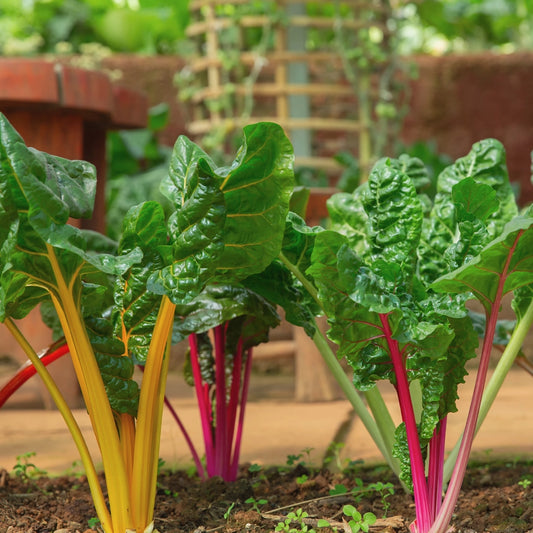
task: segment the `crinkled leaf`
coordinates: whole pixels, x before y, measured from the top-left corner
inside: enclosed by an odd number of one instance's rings
[[[81,161],[70,161],[27,148],[21,138],[4,117],[0,115],[0,220],[5,224],[0,231],[2,255],[0,259],[2,271],[1,285],[2,297],[2,316],[22,317],[45,296],[47,290],[54,291],[57,283],[51,262],[57,258],[63,276],[67,282],[72,284],[75,295],[79,294],[79,280],[96,269],[112,274],[124,271],[140,259],[139,250],[134,250],[126,256],[119,257],[109,253],[102,253],[108,246],[90,232],[85,232],[67,223],[69,219],[90,216],[92,209],[96,180],[93,166]]]
[[[506,225],[501,235],[486,246],[481,253],[467,264],[448,274],[442,276],[431,285],[434,290],[444,292],[471,292],[488,311],[499,293],[504,294],[529,284],[533,282],[533,218],[518,216]]]
[[[238,281],[249,275],[262,271],[279,254],[293,182],[292,148],[281,127],[270,123],[260,123],[244,128],[244,141],[234,161],[229,167],[217,168],[201,149],[183,137],[177,142],[171,160],[170,176],[163,185],[164,192],[174,204],[175,210],[169,221],[169,232],[172,243],[161,253],[169,265],[150,278],[149,287],[153,292],[169,295],[174,303],[186,302],[195,297],[205,284],[215,277],[219,279]]]
[[[358,251],[362,256],[366,251],[367,245],[365,227],[367,223],[368,217],[362,205],[360,192],[363,190],[361,185],[355,194],[339,193],[332,196],[327,200],[327,204],[330,221],[329,229],[336,231],[344,235],[348,238],[351,248]]]
[[[388,161],[382,161],[372,169],[368,182],[368,187],[363,194],[363,204],[368,217],[367,233],[370,246],[371,261],[379,259],[387,263],[395,263],[401,266],[402,272],[402,278],[407,282],[413,274],[416,260],[416,250],[419,243],[421,232],[423,213],[422,207],[411,179],[405,174],[396,170]]]
[[[173,203],[175,210],[168,222],[169,245],[160,245],[159,250],[165,265],[150,276],[147,283],[149,290],[160,295],[166,294],[174,303],[190,301],[201,291],[203,287],[212,277],[218,260],[224,247],[223,234],[225,215],[224,199],[216,178],[209,172],[205,172],[197,161],[188,168],[182,170],[180,165],[171,168],[172,181],[166,192]],[[183,171],[187,174],[172,174]],[[173,152],[172,161],[177,158]]]
[[[420,158],[411,156],[407,154],[401,154],[398,158],[390,160],[390,163],[393,168],[398,171],[409,176],[417,192],[421,192],[430,186],[431,180],[426,166]]]
[[[457,268],[477,254],[481,248],[502,231],[504,225],[517,214],[517,207],[505,165],[505,153],[502,144],[491,138],[473,145],[469,154],[443,170],[438,179],[435,201],[429,218],[424,221],[423,244],[420,250],[420,273],[428,282],[432,282],[444,272]]]

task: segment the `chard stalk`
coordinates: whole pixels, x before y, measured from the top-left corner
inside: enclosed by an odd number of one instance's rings
[[[191,365],[195,389],[199,408],[203,435],[206,459],[207,475],[209,476],[213,475],[211,469],[214,445],[210,422],[211,414],[211,406],[207,384],[203,384],[198,358],[197,336],[194,333],[189,336],[189,343],[191,355]]]
[[[367,399],[376,419],[369,413],[363,401],[342,367],[319,328],[316,325],[313,340],[341,389],[359,417],[385,459],[395,473],[399,473],[399,465],[397,461],[392,455],[392,447],[389,428],[395,428],[377,386],[364,394]]]
[[[98,518],[104,531],[109,532],[113,531],[112,526],[111,517],[108,511],[93,461],[82,433],[77,422],[74,417],[64,398],[47,369],[22,333],[13,321],[8,317],[4,323],[23,350],[33,365],[43,382],[64,420],[78,450],[85,471],[91,494]]]
[[[131,494],[137,531],[144,531],[147,526],[152,523],[155,500],[162,416],[166,379],[168,371],[170,345],[175,306],[167,297],[163,296],[149,348],[141,387],[137,420],[137,429],[135,437],[135,444]]]
[[[70,349],[72,360],[102,456],[108,489],[110,509],[114,533],[120,533],[131,527],[128,488],[128,479],[121,451],[120,441],[114,418],[96,359],[84,325],[78,305],[75,303],[73,295],[74,289],[73,284],[77,278],[73,276],[71,283],[67,286],[53,248],[47,244],[48,257],[55,277],[57,294],[51,290],[50,295]]]
[[[387,315],[379,314],[383,329],[383,333],[387,343],[396,378],[396,387],[402,419],[405,424],[410,457],[416,514],[416,530],[422,533],[426,533],[429,529],[431,523],[427,484],[426,483],[424,461],[422,455],[413,405],[411,399],[405,364],[397,341],[392,338],[392,333]]]
[[[215,458],[214,474],[219,476],[224,477],[224,464],[226,463],[227,451],[227,435],[226,412],[226,380],[225,357],[225,325],[221,325],[214,328],[215,344],[215,373],[216,391],[215,389],[216,401],[215,450],[214,449]]]
[[[477,375],[470,407],[456,462],[442,506],[429,532],[432,533],[446,533],[453,513],[465,474],[474,436],[482,396],[490,358],[490,353],[492,349],[492,340],[494,335],[496,324],[496,313],[493,313],[491,317],[487,321],[487,332],[484,341]]]
[[[234,453],[230,473],[230,479],[236,479],[238,470],[241,444],[244,422],[245,410],[247,403],[248,392],[252,365],[252,358],[253,350],[250,348],[247,355],[244,374],[243,383],[240,401],[239,417],[238,422],[237,431],[235,439]]]
[[[224,479],[233,480],[231,476],[232,466],[232,459],[233,443],[237,410],[239,406],[239,398],[241,386],[242,363],[243,353],[243,341],[240,336],[236,348],[236,352],[233,364],[231,385],[230,390],[229,401],[227,407],[226,422],[227,426],[226,433],[226,437],[227,447],[224,466]],[[237,449],[235,454],[239,455]]]
[[[428,477],[428,484],[430,512],[431,517],[434,519],[440,510],[442,503],[443,481],[443,469],[445,450],[446,431],[447,421],[447,416],[438,423],[434,431],[433,437],[430,441],[429,446]]]

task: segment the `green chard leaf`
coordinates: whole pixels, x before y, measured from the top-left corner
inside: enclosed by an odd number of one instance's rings
[[[502,231],[504,225],[516,215],[518,210],[505,165],[505,153],[502,144],[491,138],[475,144],[469,154],[448,167],[440,174],[437,184],[437,194],[429,218],[425,219],[421,246],[420,250],[421,260],[419,264],[420,275],[430,283],[444,272],[457,268],[473,257],[492,239]]]
[[[112,275],[125,271],[132,264],[140,260],[140,250],[132,250],[128,255],[120,257],[100,251],[109,247],[91,233],[68,224],[69,219],[90,216],[94,199],[96,180],[93,165],[80,161],[70,161],[26,147],[22,139],[5,118],[0,114],[0,220],[4,223],[0,231],[2,255],[0,259],[1,269],[0,289],[1,293],[1,317],[21,318],[42,300],[47,300],[49,292],[56,292],[57,279],[51,264],[57,260],[62,276],[70,284],[75,295],[79,297],[81,279],[92,272],[99,271]]]
[[[210,284],[193,301],[177,306],[176,311],[177,317],[174,327],[174,339],[178,341],[183,339],[192,333],[203,333],[217,326],[230,321],[238,317],[252,317],[256,319],[256,325],[262,324],[261,329],[267,332],[270,328],[279,325],[279,317],[274,306],[258,294],[241,285],[229,284]],[[251,337],[255,336],[250,333]]]
[[[355,191],[353,203],[345,196],[332,205],[364,206],[365,216],[357,216],[362,223],[357,230],[362,237],[357,239],[343,229],[353,215],[349,209],[336,208],[337,231],[324,231],[316,236],[312,252],[312,265],[306,272],[313,277],[331,326],[328,336],[339,345],[338,356],[345,357],[354,371],[354,385],[360,390],[368,390],[383,378],[395,384],[396,380],[391,358],[390,343],[396,342],[405,364],[406,374],[410,382],[417,382],[422,394],[422,408],[419,414],[419,437],[423,448],[429,442],[438,423],[449,412],[454,411],[458,384],[464,380],[466,360],[475,354],[477,337],[468,318],[463,299],[437,294],[427,288],[423,278],[419,279],[419,255],[425,206],[419,199],[413,181],[404,171],[406,167],[397,161],[382,160],[373,169],[368,184]],[[407,471],[409,466],[405,430],[398,428],[396,452]],[[467,191],[459,189],[458,196],[466,204]],[[387,337],[382,320],[390,325],[391,335]]]
[[[336,193],[327,200],[327,206],[330,219],[329,229],[333,230],[346,236],[349,240],[351,248],[355,250],[362,255],[366,252],[367,241],[364,229],[367,223],[368,218],[361,201],[360,194]],[[367,185],[361,185],[357,191],[359,193]]]
[[[316,236],[325,230],[321,227],[309,227],[302,218],[294,213],[290,212],[287,216],[284,236],[282,250],[283,255],[290,264],[296,269],[305,274],[306,271],[311,264],[311,257]]]
[[[197,147],[186,138],[180,137],[175,145],[171,160],[169,179],[162,184],[163,192],[173,204],[174,210],[168,221],[169,244],[160,244],[158,251],[163,259],[163,266],[150,275],[147,282],[148,289],[155,294],[167,295],[174,304],[192,300],[212,277],[216,264],[224,248],[223,231],[226,216],[223,196],[216,179],[203,159],[196,159],[201,153]],[[191,158],[190,162],[182,160],[188,153]]]
[[[2,251],[0,287],[1,317],[21,318],[39,303],[45,303],[44,311],[57,336],[60,332],[56,313],[51,311],[50,294],[57,298],[61,307],[65,305],[64,299],[73,304],[84,319],[112,408],[118,411],[134,414],[137,408],[138,385],[132,380],[132,361],[123,357],[124,347],[121,341],[113,337],[111,324],[104,314],[113,304],[113,280],[141,260],[142,254],[137,246],[118,254],[115,242],[95,232],[83,230],[70,224],[70,220],[91,216],[96,188],[96,177],[93,166],[83,161],[70,161],[28,148],[4,117],[0,115],[0,217],[7,225],[0,231]]]
[[[503,295],[533,283],[533,218],[525,216],[517,216],[505,226],[501,235],[486,245],[479,255],[463,266],[437,279],[431,286],[435,291],[454,293],[470,292],[480,301],[486,310],[490,311],[500,290]]]
[[[416,252],[420,239],[423,214],[422,205],[418,197],[412,181],[407,174],[396,171],[389,161],[382,161],[377,163],[369,176],[368,187],[363,194],[363,204],[368,216],[367,234],[370,246],[370,261],[379,260],[385,264],[395,264],[401,267],[403,281],[408,283],[413,274],[416,260]]]
[[[148,290],[147,284],[154,271],[158,271],[165,267],[159,250],[167,245],[167,237],[165,215],[162,207],[158,202],[150,201],[131,208],[124,219],[121,241],[119,245],[119,251],[125,253],[132,249],[140,249],[143,253],[143,259],[141,263],[134,265],[125,273],[116,280],[114,291],[114,306],[113,313],[114,335],[124,343],[124,351],[137,363],[144,363],[147,355],[161,300],[161,296]]]
[[[228,277],[239,280],[262,271],[277,257],[281,249],[289,204],[294,185],[293,154],[292,146],[279,125],[271,123],[261,123],[244,127],[244,142],[239,151],[234,162],[229,167],[216,169],[226,207],[226,218],[224,230],[225,247],[218,265],[219,276]]]
[[[201,149],[184,137],[177,140],[172,157],[169,177],[162,185],[164,194],[174,203],[175,211],[169,221],[170,245],[161,253],[169,265],[150,278],[149,287],[152,292],[169,295],[174,303],[191,301],[205,284],[217,279],[237,282],[266,268],[279,253],[294,180],[292,167],[293,157],[291,145],[280,126],[270,123],[260,123],[244,128],[244,141],[233,163],[227,167],[217,168]]]

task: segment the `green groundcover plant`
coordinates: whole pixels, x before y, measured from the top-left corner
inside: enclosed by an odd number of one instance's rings
[[[5,117],[0,114],[0,245],[1,249],[0,318],[18,340],[51,393],[68,426],[81,455],[100,523],[105,533],[152,532],[161,421],[170,348],[177,307],[193,301],[208,284],[237,282],[261,271],[279,254],[293,181],[291,145],[279,125],[266,123],[250,126],[244,130],[244,142],[231,166],[216,169],[208,158],[194,156],[200,149],[182,137],[175,144],[168,175],[160,187],[174,208],[167,219],[160,203],[151,200],[131,208],[124,218],[122,236],[118,244],[95,232],[83,230],[70,222],[91,216],[97,180],[92,166],[82,161],[69,161],[27,147]],[[42,362],[15,323],[39,303],[54,309],[67,342],[81,390],[101,453],[108,497],[108,506],[96,474],[94,462],[75,420]],[[131,378],[136,362],[145,365],[141,386]]]

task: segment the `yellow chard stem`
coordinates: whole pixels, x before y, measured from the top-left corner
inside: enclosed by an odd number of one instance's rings
[[[131,486],[132,480],[133,464],[135,437],[135,420],[130,414],[122,413],[117,418],[117,424],[118,426],[122,453],[129,482],[129,486]]]
[[[56,384],[47,369],[31,346],[15,324],[11,319],[6,319],[5,324],[8,329],[21,347],[35,368],[55,403],[67,426],[80,455],[85,471],[96,511],[102,527],[106,531],[112,531],[111,518],[108,510],[105,501],[93,461],[84,438],[78,425],[71,411]]]
[[[138,411],[132,486],[132,499],[135,516],[135,524],[138,532],[143,532],[152,522],[155,499],[162,415],[169,356],[170,345],[175,306],[167,297],[163,296],[147,357],[142,383]]]
[[[106,478],[113,529],[109,530],[110,533],[122,533],[131,527],[131,520],[128,483],[128,479],[121,451],[120,441],[114,418],[96,359],[81,317],[80,311],[73,297],[72,288],[67,286],[53,248],[47,245],[50,262],[55,276],[57,287],[57,295],[51,294],[53,302],[64,332],[87,408],[100,449]]]

